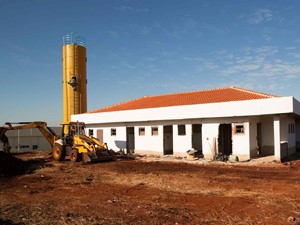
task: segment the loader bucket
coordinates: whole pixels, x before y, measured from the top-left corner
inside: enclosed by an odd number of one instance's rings
[[[96,152],[82,153],[82,158],[83,162],[105,162],[114,160],[118,158],[117,154],[114,151],[110,150],[105,151],[103,150],[99,150]]]

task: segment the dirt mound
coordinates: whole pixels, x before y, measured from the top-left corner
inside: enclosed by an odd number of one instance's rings
[[[1,151],[0,152],[0,176],[6,177],[10,177],[27,173],[31,173],[45,163],[41,160],[32,160],[24,161],[21,159],[17,158],[11,154],[5,153]]]

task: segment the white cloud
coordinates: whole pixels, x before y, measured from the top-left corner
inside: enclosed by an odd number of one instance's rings
[[[223,50],[216,57],[217,60],[224,59],[218,69],[220,73],[226,76],[229,82],[239,82],[242,84],[249,83],[254,87],[259,86],[264,82],[264,88],[271,90],[275,87],[277,83],[285,85],[292,80],[299,79],[300,77],[300,66],[298,63],[298,59],[300,59],[300,53],[289,53],[289,51],[285,49],[278,49],[277,47],[269,46],[262,46],[257,48],[249,47],[245,48],[241,51],[236,51],[232,52]],[[291,61],[288,55],[295,57]],[[231,64],[228,63],[229,60]]]
[[[181,58],[183,59],[182,60],[193,63],[195,63],[197,72],[208,70],[212,70],[218,68],[217,64],[216,64],[212,61],[211,60],[199,57],[193,57],[185,56]]]
[[[212,70],[219,68],[218,67],[215,63],[207,61],[205,62],[203,62],[200,66],[200,67],[204,67],[205,69]]]
[[[249,15],[247,19],[248,23],[253,24],[259,24],[263,22],[270,21],[274,18],[273,15],[272,11],[269,9],[256,9],[254,12]]]
[[[296,47],[287,47],[284,49],[289,50],[296,50],[298,48]]]
[[[272,37],[270,35],[266,34],[264,34],[263,37],[263,39],[267,41],[271,41],[272,39]]]
[[[245,63],[253,60],[253,57],[251,56],[247,56],[243,57],[237,57],[237,58],[236,62],[240,64],[241,63]]]
[[[261,67],[259,66],[261,65],[255,64],[247,64],[243,65],[237,65],[229,67],[226,69],[224,71],[225,74],[229,74],[242,73],[250,71],[256,70]]]
[[[289,55],[290,55],[297,59],[300,59],[300,53],[289,53]]]
[[[277,47],[269,46],[263,46],[261,47],[252,49],[255,53],[260,55],[261,56],[267,56],[276,55],[274,54],[278,53],[278,49]]]

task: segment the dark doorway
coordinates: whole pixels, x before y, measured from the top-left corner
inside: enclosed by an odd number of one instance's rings
[[[126,148],[127,146],[127,153],[133,153],[135,148],[134,138],[135,140],[134,133],[134,127],[126,127],[126,132],[127,144]]]
[[[218,153],[220,153],[224,156],[230,156],[228,155],[232,154],[232,128],[231,124],[220,124],[219,127],[218,145]]]
[[[259,155],[262,153],[262,130],[261,123],[257,123],[257,151]]]
[[[193,149],[198,150],[197,155],[202,155],[202,124],[192,124],[192,148],[195,148]]]
[[[168,126],[164,126],[163,129],[163,133],[164,133],[163,137],[163,141],[164,155],[172,155],[173,153],[173,129],[172,125]]]

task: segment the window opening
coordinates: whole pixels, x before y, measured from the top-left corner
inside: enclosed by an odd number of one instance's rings
[[[116,133],[116,128],[112,128],[111,131],[111,136],[116,136],[117,132]]]
[[[289,124],[288,127],[288,133],[290,134],[294,134],[295,132],[294,124],[292,123],[293,124]]]
[[[184,125],[178,125],[178,135],[186,135],[186,126]]]
[[[145,127],[140,127],[139,130],[139,136],[144,136],[145,134]]]
[[[152,136],[157,136],[158,134],[158,127],[152,127]]]
[[[245,124],[236,124],[235,127],[235,133],[244,133],[245,132],[244,125]]]

